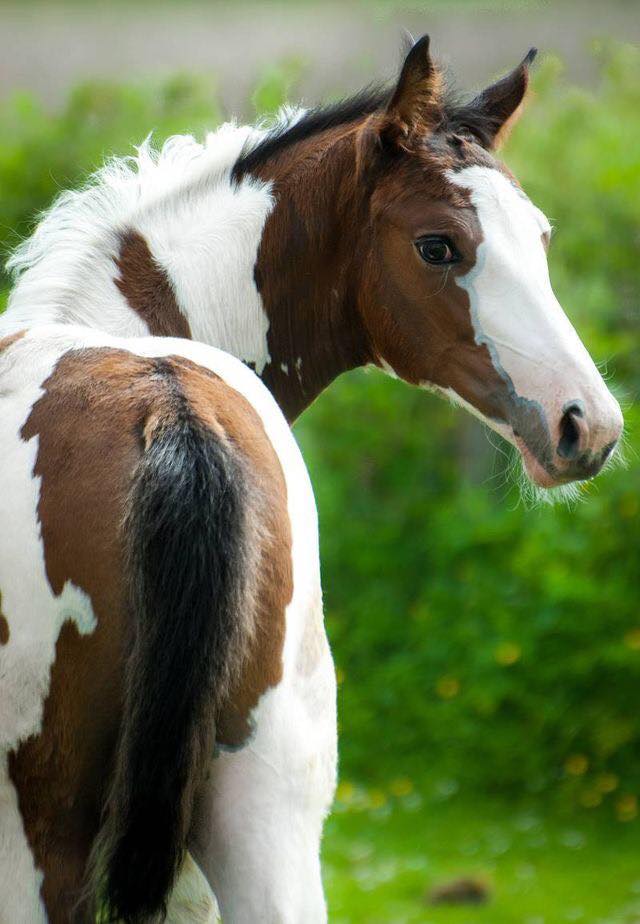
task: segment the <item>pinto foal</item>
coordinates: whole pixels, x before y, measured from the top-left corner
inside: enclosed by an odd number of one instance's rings
[[[325,918],[317,863],[321,824],[334,774],[333,680],[321,621],[314,506],[304,472],[281,419],[253,375],[236,362],[229,380],[220,372],[221,354],[185,342],[144,339],[148,334],[192,338],[224,349],[255,370],[291,422],[342,371],[372,363],[410,382],[450,396],[519,447],[531,479],[546,487],[594,475],[611,456],[621,429],[620,411],[552,292],[545,259],[551,228],[493,152],[523,103],[531,57],[465,105],[449,99],[424,37],[411,49],[394,88],[307,113],[289,113],[271,130],[224,126],[201,146],[189,138],[171,139],[156,158],[143,146],[136,161],[111,164],[85,191],[64,194],[12,260],[18,279],[2,327],[7,334],[40,323],[79,323],[130,339],[113,341],[105,334],[35,330],[5,348],[14,376],[22,367],[19,350],[43,351],[46,375],[32,374],[23,399],[5,419],[18,482],[9,502],[23,505],[10,515],[29,535],[3,535],[0,581],[9,633],[22,621],[26,638],[46,638],[26,723],[16,702],[4,746],[12,755],[5,784],[9,817],[16,831],[15,855],[30,870],[33,901],[54,921],[79,889],[109,774],[108,757],[115,752],[115,774],[97,870],[120,869],[111,859],[130,800],[118,801],[118,787],[130,769],[129,707],[136,705],[133,671],[142,641],[126,664],[114,657],[92,667],[95,641],[120,624],[125,640],[132,629],[122,603],[115,618],[100,607],[100,589],[71,568],[90,535],[98,545],[91,557],[103,563],[114,544],[132,542],[131,516],[119,534],[104,499],[130,503],[153,423],[138,425],[118,493],[100,469],[111,458],[107,438],[90,455],[96,502],[73,506],[80,473],[66,483],[72,515],[51,546],[71,556],[61,572],[48,571],[46,485],[62,482],[56,467],[46,478],[37,446],[56,444],[63,472],[83,434],[59,441],[46,383],[57,367],[59,338],[70,337],[69,351],[100,343],[136,357],[183,356],[217,374],[251,401],[259,416],[280,421],[271,448],[279,456],[287,484],[289,529],[302,537],[287,546],[285,516],[270,531],[252,530],[258,544],[271,535],[293,572],[284,632],[280,604],[246,642],[253,652],[218,717],[217,738],[221,752],[192,800],[199,762],[176,790],[183,794],[176,838],[148,838],[153,863],[171,858],[171,872],[187,842],[230,921],[314,922]],[[85,395],[63,363],[73,412],[59,422],[62,429],[85,408],[100,433],[123,413],[100,415],[100,395],[116,395],[127,409],[132,399],[129,386],[100,385],[103,367],[87,356]],[[246,518],[279,496],[273,469],[254,467],[252,440],[227,429],[221,431],[263,488],[242,496]],[[80,663],[105,690],[106,726],[87,730],[97,703],[67,736],[65,710],[82,709],[92,698],[70,666]],[[31,612],[30,570],[10,572],[21,543],[52,615],[43,626]],[[266,590],[253,588],[257,609],[288,593],[284,569],[278,575],[262,554]],[[151,887],[146,906],[143,857],[131,850],[130,890],[143,910],[154,904]],[[75,748],[91,772],[86,786],[75,787]],[[188,395],[201,417],[208,402],[197,386]],[[225,403],[217,397],[211,431],[219,434]],[[290,485],[280,446],[298,460]],[[184,377],[148,369],[145,376],[184,384]],[[122,560],[122,574],[140,561],[129,553]],[[66,827],[65,805],[75,805],[73,828]],[[181,642],[177,624],[164,655]],[[183,560],[188,547],[166,550]],[[207,711],[200,700],[190,722]],[[20,583],[7,597],[4,580]],[[293,503],[294,484],[306,499]],[[150,625],[133,619],[139,633]]]

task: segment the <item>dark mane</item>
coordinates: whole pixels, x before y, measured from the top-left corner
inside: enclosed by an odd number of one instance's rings
[[[271,130],[256,144],[247,146],[241,153],[232,170],[232,178],[237,182],[243,176],[256,170],[290,146],[329,129],[347,125],[386,108],[393,92],[393,87],[376,85],[370,86],[347,98],[327,105],[320,105],[309,110],[295,122],[279,124]],[[491,118],[480,106],[474,104],[478,100],[463,100],[452,85],[446,91],[442,107],[442,120],[435,130],[450,133],[471,135],[484,147],[489,148],[497,128]]]
[[[238,180],[245,174],[255,170],[290,146],[326,130],[349,124],[383,109],[390,98],[391,92],[388,87],[370,86],[350,97],[331,104],[316,107],[307,111],[301,118],[291,124],[284,123],[269,131],[259,143],[243,150],[233,168],[232,174],[233,180]]]

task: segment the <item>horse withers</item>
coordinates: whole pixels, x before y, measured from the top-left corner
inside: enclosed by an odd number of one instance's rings
[[[59,326],[31,329],[0,340],[0,522],[0,664],[0,921],[4,924],[58,924],[92,920],[96,907],[110,920],[155,921],[183,860],[187,839],[208,858],[204,865],[226,921],[322,921],[326,918],[320,875],[318,839],[334,788],[336,752],[334,673],[322,621],[315,506],[307,474],[291,432],[268,391],[245,365],[209,346],[170,339],[121,340],[87,329]],[[93,894],[85,895],[86,863],[91,852]]]

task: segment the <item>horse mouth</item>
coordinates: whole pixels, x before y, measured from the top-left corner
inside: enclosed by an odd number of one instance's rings
[[[557,488],[570,483],[592,477],[596,474],[600,467],[591,471],[575,470],[571,467],[562,470],[552,463],[546,464],[534,453],[519,435],[515,435],[514,441],[521,455],[525,472],[530,481],[539,488],[548,489]]]
[[[538,487],[549,489],[563,485],[574,479],[563,477],[558,474],[554,475],[542,464],[520,438],[516,438],[516,442],[522,458],[525,471],[529,479]]]
[[[524,443],[520,438],[516,438],[516,443],[521,454],[527,476],[537,487],[548,489],[555,488],[575,482],[588,480],[596,476],[602,469],[606,457],[582,460],[575,466],[569,465],[564,470],[560,470],[554,466],[546,467]]]

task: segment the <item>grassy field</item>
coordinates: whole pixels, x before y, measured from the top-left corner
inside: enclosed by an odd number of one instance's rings
[[[637,924],[640,920],[640,828],[633,808],[615,801],[591,814],[585,812],[564,817],[544,811],[538,802],[513,804],[454,794],[452,784],[442,783],[439,792],[428,797],[420,796],[407,780],[396,780],[390,791],[358,789],[347,783],[340,787],[336,810],[328,822],[324,850],[324,869],[331,924],[552,924]],[[484,904],[432,904],[431,890],[463,877],[478,881],[487,892]]]

